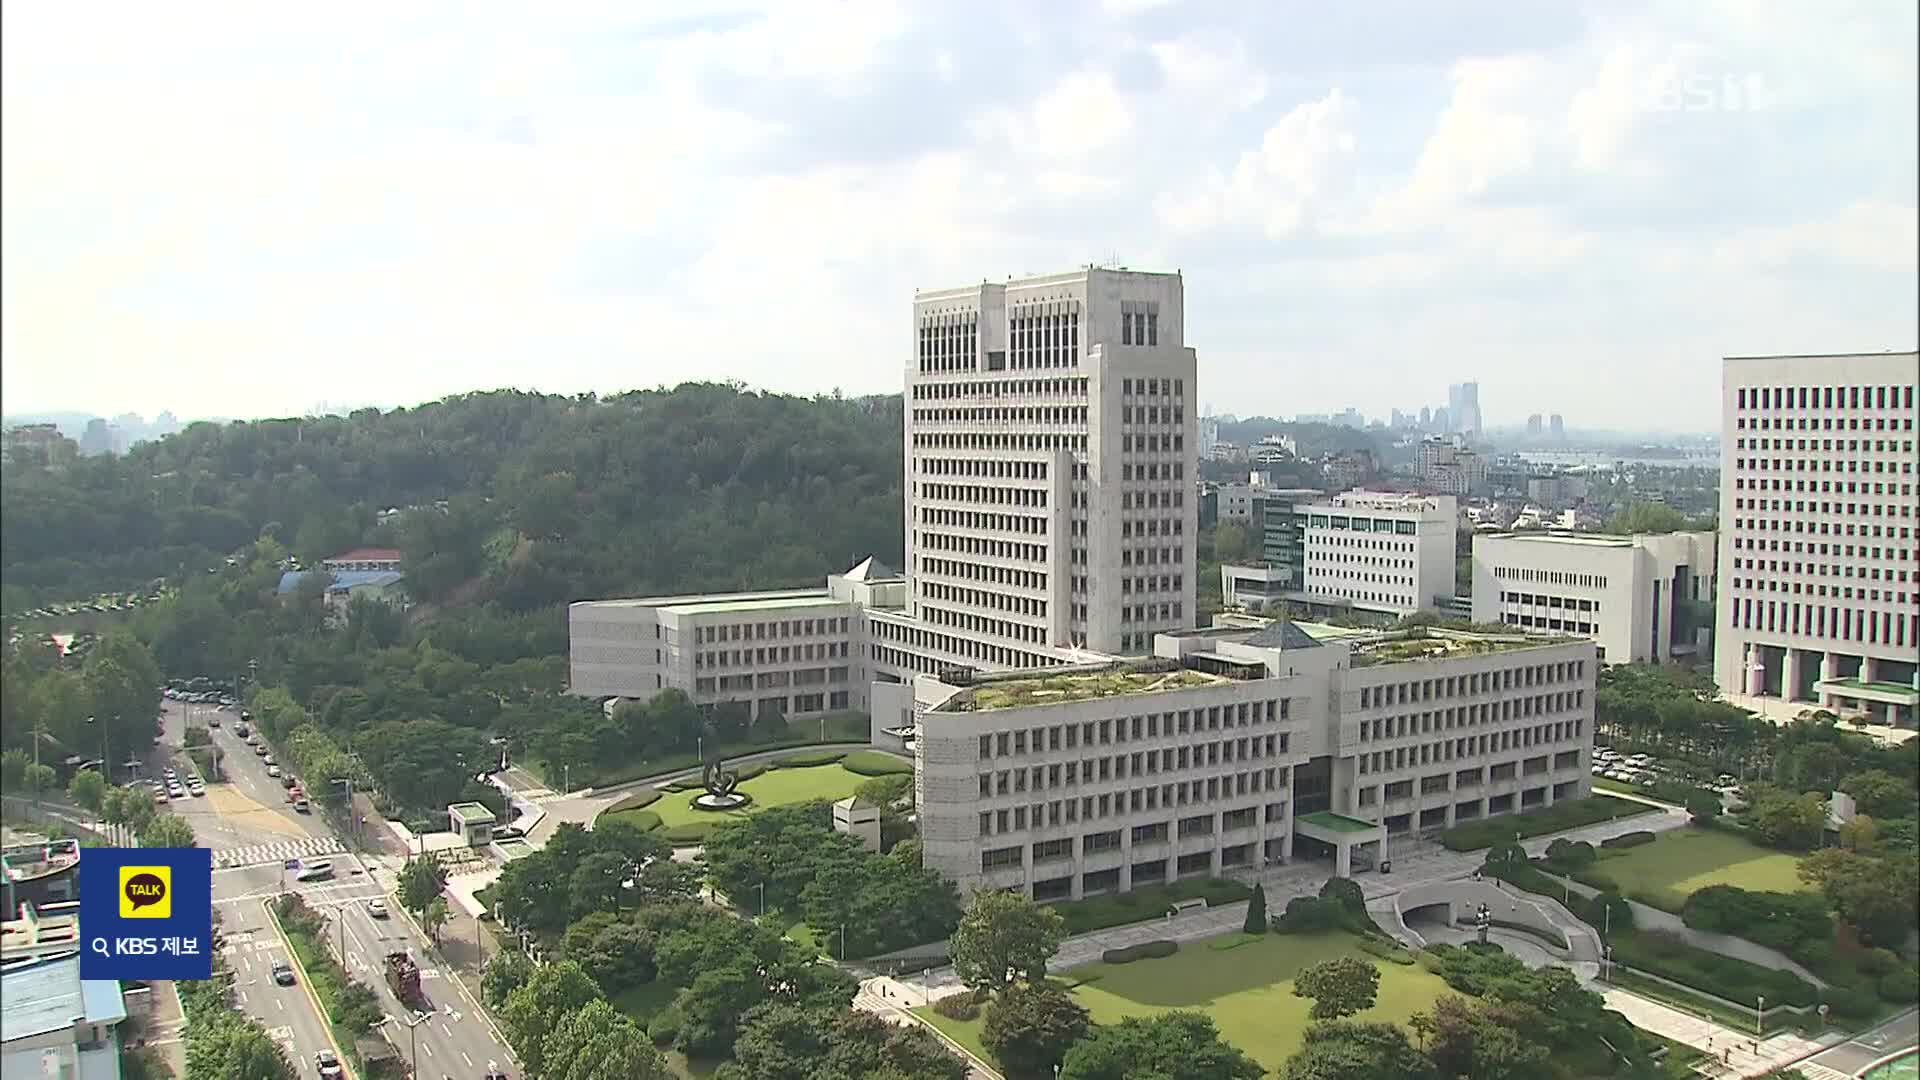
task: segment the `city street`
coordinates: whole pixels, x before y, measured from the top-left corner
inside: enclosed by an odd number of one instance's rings
[[[287,954],[262,905],[285,887],[300,894],[327,919],[326,948],[336,956],[344,939],[347,971],[376,990],[388,1018],[388,1036],[404,1059],[417,1043],[420,1076],[479,1075],[490,1061],[506,1066],[510,1058],[485,1016],[452,976],[439,970],[423,936],[387,893],[393,886],[393,871],[346,852],[317,815],[298,815],[286,806],[280,781],[267,775],[263,761],[231,730],[236,713],[226,712],[212,736],[225,753],[226,784],[209,785],[206,798],[185,800],[197,811],[202,842],[215,849],[214,902],[222,914],[239,1007],[262,1022],[287,1048],[304,1075],[312,1075],[314,1052],[331,1046],[321,1013],[304,988],[274,986],[269,973],[271,963]],[[409,950],[419,965],[427,1018],[409,1033],[413,1012],[392,996],[383,974],[386,953]],[[332,881],[298,884],[284,865],[289,856],[309,862],[324,858],[336,869]],[[391,913],[385,920],[368,915],[365,901],[384,896]],[[167,742],[174,739],[170,718]]]

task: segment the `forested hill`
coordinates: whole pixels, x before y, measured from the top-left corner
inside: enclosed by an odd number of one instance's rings
[[[0,573],[8,611],[200,573],[264,534],[309,562],[361,544],[400,547],[413,594],[424,601],[484,601],[518,612],[585,597],[809,583],[870,553],[897,562],[902,551],[900,398],[798,398],[745,391],[737,386],[689,383],[671,390],[640,391],[609,398],[552,396],[508,391],[469,394],[409,409],[357,411],[349,416],[196,425],[123,456],[81,459],[57,470],[8,464],[0,490]]]

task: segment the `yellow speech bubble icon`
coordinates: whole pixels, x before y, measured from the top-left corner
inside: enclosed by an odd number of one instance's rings
[[[119,871],[119,917],[124,918],[171,919],[171,866],[159,865],[155,866],[120,866]]]

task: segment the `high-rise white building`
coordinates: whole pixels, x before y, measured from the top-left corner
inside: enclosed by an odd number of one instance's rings
[[[1804,702],[1888,721],[1912,721],[1920,698],[1920,521],[1916,519],[1916,383],[1920,383],[1920,353],[1728,357],[1724,363],[1720,531],[1722,584],[1716,636],[1715,676],[1724,692]]]
[[[1183,284],[1180,275],[1091,268],[1071,272],[918,293],[914,302],[916,349],[907,369],[905,524],[909,616],[925,625],[964,633],[969,653],[955,660],[1001,667],[1027,667],[1026,654],[1075,645],[1106,653],[1145,653],[1155,632],[1185,628],[1195,616],[1197,501],[1191,493],[1197,466],[1195,353],[1184,344]]]

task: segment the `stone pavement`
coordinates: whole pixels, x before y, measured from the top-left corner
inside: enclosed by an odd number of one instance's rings
[[[1845,1034],[1831,1033],[1812,1041],[1795,1033],[1784,1032],[1762,1039],[1622,990],[1610,989],[1601,993],[1609,1008],[1619,1012],[1638,1028],[1707,1052],[1716,1064],[1702,1063],[1697,1069],[1704,1075],[1716,1077],[1756,1077],[1800,1060],[1847,1039]]]

